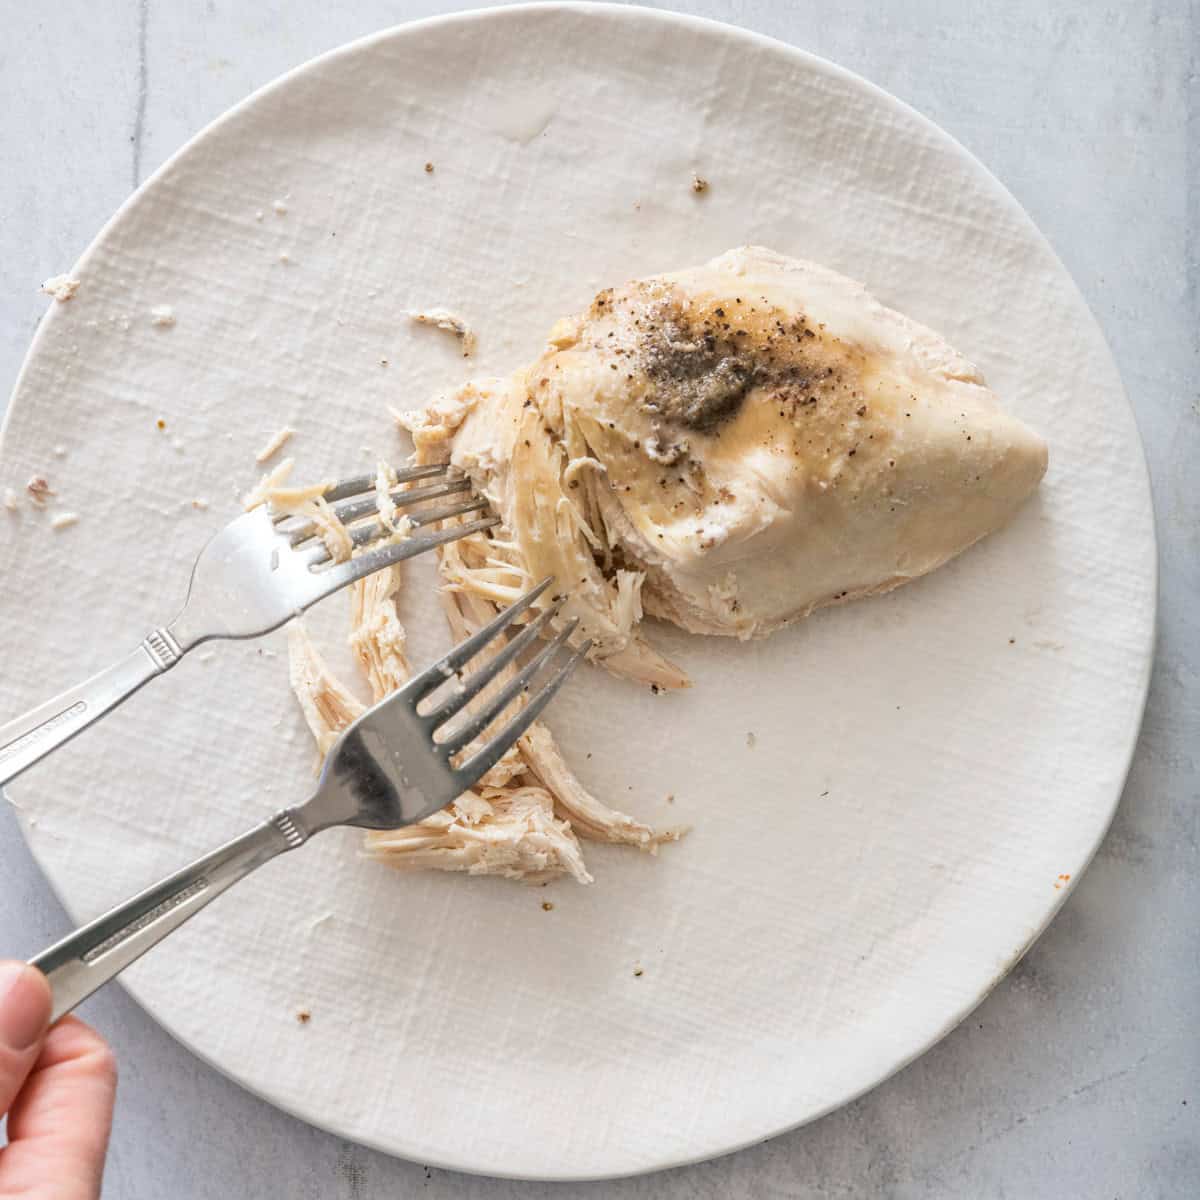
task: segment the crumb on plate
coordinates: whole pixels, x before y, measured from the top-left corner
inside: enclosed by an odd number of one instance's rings
[[[296,432],[291,426],[283,426],[273,434],[269,440],[262,446],[255,456],[255,461],[260,464],[267,462],[279,451]]]
[[[5,509],[11,513],[16,513],[19,509],[19,500],[16,491],[11,487],[5,487],[3,494],[3,502]]]
[[[306,1007],[302,1007],[297,1010],[295,1016],[298,1023],[302,1025],[309,1023],[311,1019],[311,1011]]]
[[[699,194],[708,191],[709,184],[707,180],[695,173],[692,179],[691,187],[693,192]]]
[[[40,291],[54,298],[58,303],[64,303],[73,298],[80,286],[80,280],[74,278],[68,274],[60,274],[47,279],[41,284]]]
[[[52,517],[50,524],[52,529],[59,531],[70,527],[78,523],[80,518],[78,513],[66,511],[68,512],[61,512]]]
[[[50,487],[45,477],[41,475],[33,475],[26,485],[26,490],[35,504],[40,507],[44,507],[47,498],[56,494]]]
[[[177,323],[173,308],[165,303],[151,308],[151,324],[156,327],[163,328],[172,327]]]
[[[476,336],[464,320],[446,309],[438,307],[425,310],[411,309],[406,310],[406,315],[416,323],[432,325],[437,328],[453,334],[460,339],[463,357],[471,357],[476,347]]]

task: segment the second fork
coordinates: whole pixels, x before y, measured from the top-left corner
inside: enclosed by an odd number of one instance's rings
[[[448,465],[412,467],[395,473],[397,486],[441,477],[441,481],[414,488],[398,487],[390,496],[397,509],[445,498],[452,501],[439,507],[413,510],[408,537],[372,545],[393,532],[380,521],[362,522],[375,509],[374,476],[358,476],[335,483],[322,494],[336,518],[349,526],[351,542],[360,552],[346,561],[334,563],[313,522],[291,523],[274,518],[264,506],[233,519],[205,545],[195,563],[184,608],[170,624],[154,629],[134,651],[106,670],[0,727],[0,787],[107,713],[156,676],[172,668],[190,650],[208,640],[252,638],[270,632],[331,593],[371,573],[498,523],[498,517],[487,516],[426,533],[427,526],[485,509],[487,503],[474,495],[466,478],[450,475]]]

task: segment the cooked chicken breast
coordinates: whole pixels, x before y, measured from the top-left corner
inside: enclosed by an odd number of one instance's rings
[[[418,463],[452,460],[470,474],[504,520],[500,528],[466,537],[440,549],[445,609],[456,640],[467,637],[534,582],[553,574],[597,659],[612,671],[661,687],[686,687],[687,677],[642,639],[643,610],[698,633],[756,637],[831,603],[891,589],[934,569],[1010,519],[1046,472],[1047,448],[1038,436],[1002,409],[976,369],[931,331],[878,303],[859,285],[825,268],[745,247],[693,269],[634,282],[600,293],[585,314],[558,322],[537,362],[504,380],[477,381],[399,419],[413,435]],[[537,722],[478,786],[441,813],[406,830],[368,836],[368,852],[401,868],[455,870],[543,882],[559,874],[590,881],[576,836],[654,850],[684,831],[655,829],[594,799],[574,776],[545,726]],[[400,572],[394,567],[353,585],[351,645],[377,700],[400,685],[408,671],[395,601]],[[363,705],[335,679],[298,625],[290,637],[292,681],[321,754]],[[348,535],[321,498],[325,487],[287,488],[287,459],[246,500],[311,515],[337,558],[350,552]],[[395,477],[382,465],[377,480],[379,517],[401,537],[408,532],[388,496]]]
[[[819,266],[750,246],[729,252],[700,267],[638,281],[600,293],[585,314],[558,322],[540,359],[508,380],[473,385],[405,420],[420,445],[440,442],[491,499],[506,524],[498,539],[513,549],[502,557],[534,580],[553,573],[570,596],[566,616],[578,616],[598,658],[613,671],[669,688],[686,679],[643,641],[637,629],[643,610],[695,632],[748,638],[763,635],[822,606],[892,589],[933,570],[1009,520],[1045,474],[1048,453],[1042,438],[1002,409],[976,369],[933,332],[877,302],[861,285]]]

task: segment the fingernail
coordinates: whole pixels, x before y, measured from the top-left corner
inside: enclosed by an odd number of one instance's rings
[[[22,962],[0,962],[0,1041],[15,1051],[23,1051],[35,1044],[47,1026],[50,1010],[49,989],[43,976],[35,969]]]

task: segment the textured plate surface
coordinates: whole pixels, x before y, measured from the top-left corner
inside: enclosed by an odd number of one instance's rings
[[[79,293],[44,320],[11,405],[0,455],[0,487],[43,472],[79,525],[56,534],[31,508],[1,522],[0,711],[17,712],[102,665],[176,610],[194,553],[257,475],[253,452],[280,423],[295,425],[299,478],[345,472],[404,449],[387,415],[467,376],[468,367],[443,335],[405,322],[403,308],[441,304],[466,314],[480,334],[475,370],[502,371],[533,355],[550,323],[610,282],[692,263],[748,240],[825,263],[858,279],[978,361],[1006,403],[1050,440],[1051,471],[1014,525],[929,579],[747,646],[655,632],[697,683],[686,696],[656,696],[587,670],[556,705],[551,723],[587,784],[617,806],[694,832],[656,858],[587,845],[596,885],[533,890],[493,880],[398,875],[357,858],[357,835],[337,832],[266,868],[124,976],[136,998],[199,1054],[282,1107],[345,1135],[423,1161],[496,1174],[577,1178],[652,1169],[725,1151],[812,1118],[866,1089],[926,1048],[969,1010],[1053,915],[1104,833],[1119,794],[1144,699],[1153,629],[1155,555],[1149,494],[1138,437],[1111,358],[1069,277],[1013,200],[955,142],[893,99],[832,65],[740,31],[653,11],[578,6],[486,12],[401,28],[317,60],[252,98],[193,141],[124,207],[78,264]],[[76,918],[86,918],[305,791],[313,762],[277,637],[191,659],[9,790],[35,853]],[[422,563],[404,602],[416,662],[445,641]],[[335,652],[347,618],[340,596],[316,613],[314,631]],[[172,306],[174,326],[152,324],[156,305]]]

